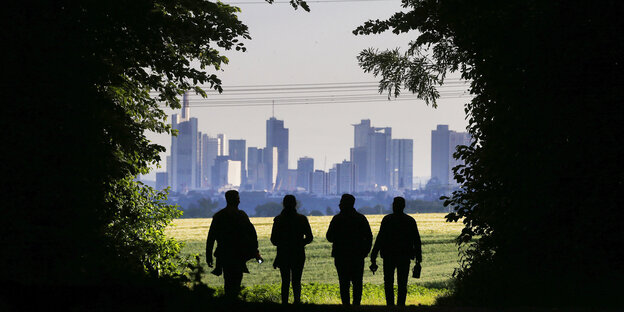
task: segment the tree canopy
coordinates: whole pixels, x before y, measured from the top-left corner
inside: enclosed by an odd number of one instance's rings
[[[444,203],[455,209],[447,217],[449,221],[462,221],[466,225],[457,241],[465,246],[460,269],[456,273],[455,299],[465,303],[481,305],[591,305],[612,304],[617,301],[616,286],[623,281],[621,227],[617,224],[622,216],[619,202],[624,176],[620,161],[624,155],[621,141],[623,120],[622,95],[624,43],[619,38],[623,5],[617,1],[604,1],[599,4],[588,1],[510,1],[488,2],[457,0],[403,0],[404,10],[385,20],[370,20],[353,31],[357,36],[387,32],[416,34],[407,51],[366,49],[357,57],[363,70],[381,77],[379,90],[397,97],[404,89],[416,93],[429,104],[436,107],[439,97],[436,87],[443,84],[447,74],[456,72],[469,82],[473,99],[465,105],[469,131],[475,141],[469,146],[459,147],[454,156],[464,160],[467,165],[454,168],[455,177],[463,186]]]
[[[141,276],[159,277],[176,275],[179,245],[164,235],[164,227],[180,212],[164,203],[164,195],[134,181],[136,175],[147,173],[149,166],[157,163],[164,147],[151,143],[145,136],[146,131],[174,134],[167,122],[163,107],[180,108],[179,96],[189,90],[205,95],[204,87],[222,91],[221,82],[216,74],[228,60],[222,52],[230,50],[246,51],[242,40],[250,39],[248,28],[237,18],[238,8],[218,2],[202,1],[120,0],[114,1],[85,1],[17,2],[7,3],[3,11],[1,39],[9,47],[4,58],[2,84],[5,96],[3,112],[3,141],[12,151],[2,155],[2,184],[7,200],[0,226],[3,255],[0,261],[2,282],[32,285],[96,285]],[[292,0],[291,5],[309,10],[304,1]]]

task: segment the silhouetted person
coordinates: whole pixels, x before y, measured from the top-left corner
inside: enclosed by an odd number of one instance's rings
[[[406,301],[408,276],[409,272],[410,260],[415,258],[418,263],[422,262],[421,242],[416,221],[410,216],[404,213],[405,203],[405,199],[401,197],[395,197],[393,203],[393,213],[385,216],[382,221],[378,235],[371,253],[371,261],[372,265],[376,266],[376,258],[379,251],[383,260],[384,286],[387,305],[394,305],[394,273],[396,268],[397,274],[397,282],[398,286],[397,305],[404,306]]]
[[[333,243],[332,252],[339,279],[341,300],[344,305],[350,305],[350,285],[353,284],[353,305],[360,305],[362,294],[362,284],[364,264],[364,260],[370,250],[372,243],[372,233],[368,222],[365,216],[357,212],[354,207],[355,199],[351,194],[343,194],[339,204],[340,212],[334,216],[329,226],[326,237],[329,242]]]
[[[212,272],[220,276],[220,270],[222,270],[224,277],[224,289],[226,298],[235,300],[239,292],[243,274],[243,272],[248,272],[245,262],[252,258],[261,259],[258,249],[257,235],[255,229],[246,213],[238,208],[240,202],[239,193],[233,189],[225,193],[227,206],[214,214],[207,238],[206,249],[206,259],[209,266],[213,267],[213,258],[212,253],[214,242],[217,241],[217,247],[214,254],[216,258],[216,269]]]
[[[281,287],[281,296],[283,304],[287,304],[289,295],[289,285],[292,279],[292,286],[294,298],[294,303],[300,303],[301,291],[301,278],[305,260],[305,246],[313,241],[313,237],[307,217],[296,212],[296,198],[292,195],[286,195],[283,200],[283,209],[279,216],[275,216],[271,236],[271,241],[277,248],[277,254],[273,266],[280,269],[282,282]]]

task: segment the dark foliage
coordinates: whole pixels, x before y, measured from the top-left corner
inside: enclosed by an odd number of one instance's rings
[[[2,141],[11,150],[1,155],[1,186],[6,194],[0,230],[1,257],[0,282],[34,287],[87,287],[137,283],[162,277],[184,279],[177,266],[180,245],[165,236],[163,229],[179,212],[164,202],[167,194],[157,192],[134,181],[135,175],[147,172],[149,166],[159,161],[158,154],[165,148],[148,142],[144,131],[171,132],[162,105],[179,108],[179,95],[190,89],[204,95],[198,84],[221,91],[221,80],[205,70],[218,71],[228,59],[218,51],[246,49],[239,39],[249,39],[248,28],[237,19],[239,9],[219,2],[137,0],[133,1],[43,1],[6,3],[1,14],[0,40],[7,46],[2,57],[3,122]],[[192,60],[199,64],[199,69],[191,67]],[[293,0],[294,7],[300,4],[298,0]]]
[[[267,202],[267,203],[260,205],[256,206],[255,209],[255,217],[274,217],[281,213],[281,212],[283,208],[282,204],[275,202]]]
[[[619,1],[521,1],[407,0],[402,2],[406,10],[384,21],[369,21],[353,32],[360,34],[419,31],[408,52],[365,50],[358,58],[363,69],[383,77],[379,89],[398,96],[403,87],[417,93],[435,107],[438,96],[435,86],[442,83],[448,72],[459,71],[463,78],[471,81],[471,92],[475,97],[465,107],[474,144],[458,148],[455,156],[464,159],[467,165],[454,168],[456,178],[463,186],[445,203],[456,210],[447,217],[451,221],[464,221],[465,227],[457,241],[467,247],[457,277],[455,297],[460,302],[478,305],[620,305],[617,287],[624,281],[621,196],[623,189],[624,171],[621,161],[624,157],[623,67],[624,43],[621,39],[623,3]]]

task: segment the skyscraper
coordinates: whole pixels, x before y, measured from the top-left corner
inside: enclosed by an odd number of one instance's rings
[[[289,138],[289,130],[284,127],[284,120],[278,120],[274,117],[272,117],[266,121],[266,148],[277,148],[277,178],[280,179],[282,175],[285,175],[288,169],[288,160]]]
[[[320,170],[316,170],[310,174],[310,188],[307,192],[318,195],[324,195],[328,194],[328,174],[324,171]]]
[[[229,140],[229,156],[231,160],[237,161],[241,161],[241,176],[240,178],[242,186],[246,183],[246,175],[247,177],[246,168],[246,140],[242,139],[238,140]]]
[[[369,167],[367,158],[368,148],[369,136],[373,131],[370,120],[368,119],[364,119],[358,124],[354,124],[354,146],[350,151],[350,159],[354,166],[355,171],[355,192],[363,192],[369,190],[371,185],[368,171]]]
[[[411,190],[413,185],[413,140],[409,139],[392,139],[391,164],[391,172],[390,179],[392,189],[397,190]]]
[[[391,127],[386,127],[384,128],[373,128],[373,132],[369,133],[367,145],[367,159],[368,167],[367,171],[369,178],[369,182],[374,190],[383,190],[389,188],[390,169],[391,137]]]
[[[201,156],[201,188],[212,188],[212,171],[216,157],[218,156],[218,138],[212,137],[205,134],[202,135]]]
[[[218,144],[218,156],[228,156],[229,150],[228,142],[227,137],[225,134],[217,134]]]
[[[355,183],[354,174],[355,173],[353,164],[349,161],[344,160],[341,164],[336,164],[336,186],[337,194],[352,193],[354,192]]]
[[[298,159],[297,164],[297,181],[296,185],[306,190],[306,191],[310,191],[310,175],[314,170],[314,159],[309,157],[303,157]]]
[[[191,118],[189,104],[186,92],[183,96],[183,102],[182,113],[172,115],[172,129],[178,130],[178,136],[172,136],[171,154],[172,176],[172,187],[174,191],[182,192],[198,188],[197,182],[199,181],[197,175],[199,171],[198,168],[199,161],[198,160],[198,123],[197,118]]]
[[[465,132],[460,132],[450,131],[448,125],[437,125],[437,130],[432,130],[431,161],[431,179],[437,179],[441,185],[449,187],[456,184],[452,170],[453,167],[463,162],[454,159],[453,154],[455,152],[458,145],[470,145],[471,138],[469,134]]]
[[[249,147],[247,150],[247,184],[254,190],[262,190],[266,188],[263,182],[265,180],[264,175],[261,171],[265,168],[262,165],[262,161],[263,157],[262,153],[262,149],[258,149],[257,147]]]

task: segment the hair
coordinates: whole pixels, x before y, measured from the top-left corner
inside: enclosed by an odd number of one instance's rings
[[[226,202],[228,205],[231,204],[236,204],[239,199],[239,195],[238,191],[234,190],[230,190],[225,193]]]
[[[295,196],[290,194],[283,197],[283,208],[282,213],[290,211],[294,211],[296,210],[297,202]]]
[[[341,198],[341,203],[345,204],[345,206],[349,208],[354,208],[355,198],[353,195],[349,194],[343,194]]]
[[[394,196],[392,208],[393,206],[393,211],[397,212],[402,212],[404,209],[406,205],[406,202],[404,198],[402,197],[395,197]]]

